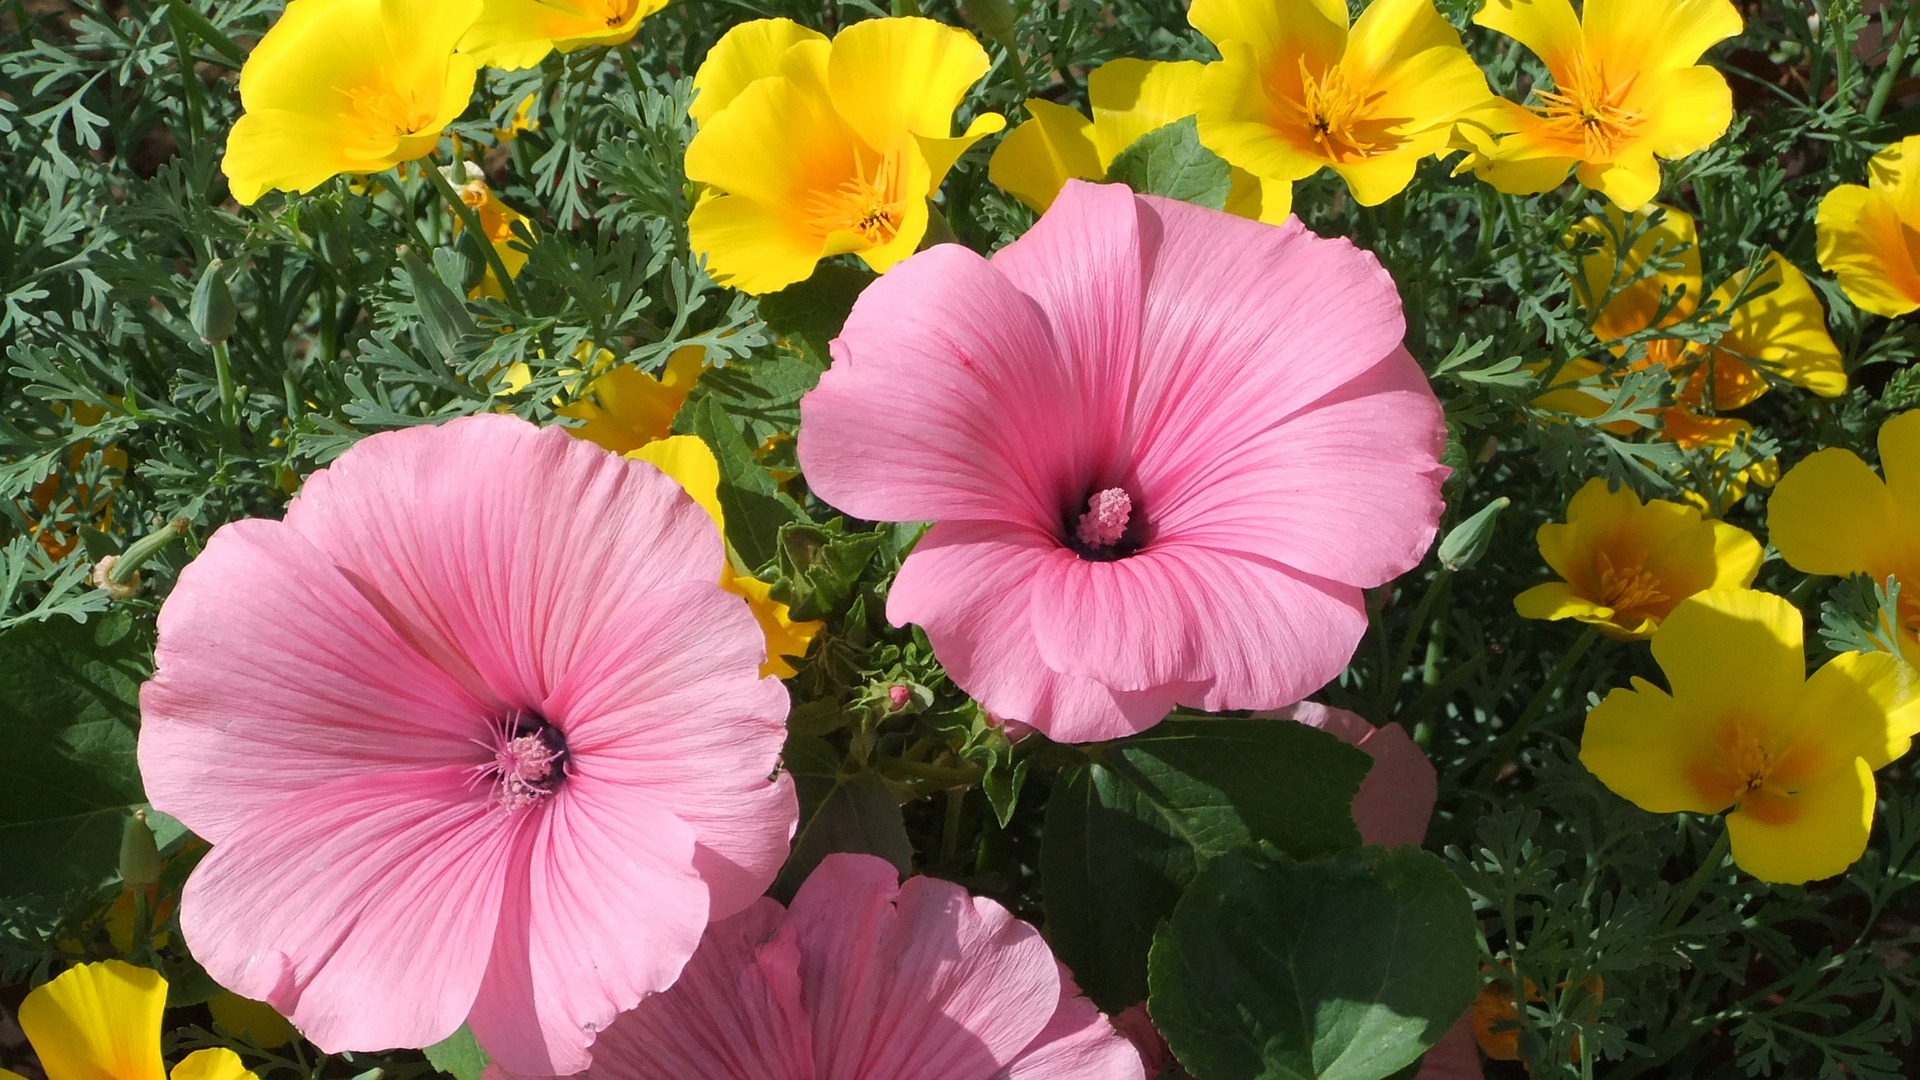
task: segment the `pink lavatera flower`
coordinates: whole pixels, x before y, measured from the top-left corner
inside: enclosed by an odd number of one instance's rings
[[[956,245],[940,245],[907,259],[863,292],[834,347],[834,364],[803,402],[798,456],[812,489],[841,510],[869,520],[937,522],[906,560],[888,598],[891,621],[922,624],[950,676],[995,715],[1071,743],[1119,737],[1150,727],[1178,703],[1211,710],[1282,708],[1318,688],[1342,670],[1367,625],[1361,593],[1415,566],[1431,542],[1440,511],[1442,412],[1420,369],[1400,344],[1405,329],[1395,286],[1373,258],[1345,241],[1318,239],[1294,220],[1275,227],[1110,186],[1072,182],[1029,233],[986,260]]]
[[[797,892],[790,909],[769,898],[712,927],[678,983],[619,1019],[599,1038],[588,1080],[1052,1080],[1145,1080],[1139,1053],[1076,988],[1037,931],[991,900],[971,896],[955,884],[922,876],[900,883],[892,864],[872,856],[840,852],[825,859]]]
[[[585,1069],[591,1039],[621,1011],[674,982],[710,922],[752,905],[784,861],[798,812],[789,778],[775,777],[788,699],[778,679],[758,677],[765,641],[745,603],[715,584],[722,543],[708,515],[656,468],[510,417],[487,415],[367,438],[308,480],[283,521],[245,520],[221,528],[183,574],[160,614],[156,677],[143,687],[139,761],[151,801],[213,844],[186,884],[180,922],[192,953],[225,988],[271,1004],[327,1052],[429,1046],[466,1023],[496,1062],[525,1075]]]

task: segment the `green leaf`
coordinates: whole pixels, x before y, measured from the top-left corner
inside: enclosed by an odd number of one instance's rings
[[[1057,781],[1046,810],[1039,863],[1049,938],[1084,989],[1102,1008],[1112,1012],[1146,999],[1147,956],[1156,925],[1170,912],[1205,860],[1262,841],[1295,855],[1310,856],[1359,845],[1350,807],[1371,759],[1332,735],[1289,721],[1182,718],[1175,717],[1139,736],[1090,748],[1091,765],[1068,771]]]
[[[1199,143],[1195,118],[1187,117],[1143,135],[1114,159],[1105,180],[1125,184],[1138,193],[1159,195],[1214,209],[1224,209],[1231,183],[1230,166]]]
[[[690,428],[713,450],[720,469],[718,497],[727,524],[727,539],[750,568],[760,568],[775,557],[777,533],[782,526],[805,516],[796,504],[781,492],[771,475],[760,465],[723,406],[710,397],[688,406],[692,413]]]
[[[856,299],[877,275],[861,267],[823,264],[806,280],[759,298],[759,316],[777,333],[784,336],[803,335],[820,346],[839,334]]]
[[[824,524],[793,523],[782,526],[777,533],[777,549],[780,560],[780,584],[773,596],[789,605],[795,619],[817,619],[839,614],[851,602],[860,580],[885,538],[876,532],[846,534],[842,517]]]
[[[871,771],[842,772],[839,754],[818,738],[790,738],[784,761],[794,777],[805,820],[795,837],[790,856],[770,892],[785,903],[825,857],[836,852],[862,852],[886,858],[903,874],[910,873],[913,851],[898,800],[882,777]]]
[[[460,1080],[477,1080],[490,1061],[466,1025],[462,1025],[454,1034],[434,1045],[424,1048],[424,1055],[435,1068]]]
[[[1382,1080],[1417,1060],[1470,1004],[1477,986],[1477,947],[1472,909],[1464,889],[1437,857],[1417,849],[1367,847],[1307,861],[1249,851],[1214,860],[1200,873],[1154,940],[1150,968],[1150,1012],[1180,1061],[1200,1080]]]
[[[136,759],[137,691],[147,672],[148,646],[129,615],[117,612],[80,624],[60,620],[22,624],[0,634],[0,730],[7,731],[8,751],[0,756],[0,909],[10,902],[57,897],[105,886],[116,878],[122,829],[131,808],[144,800]]]

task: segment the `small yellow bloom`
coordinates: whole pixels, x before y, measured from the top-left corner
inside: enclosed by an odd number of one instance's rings
[[[1492,98],[1483,74],[1462,47],[1459,36],[1428,0],[1375,0],[1349,28],[1346,0],[1194,0],[1189,22],[1218,47],[1224,59],[1207,67],[1197,103],[1200,141],[1230,163],[1266,180],[1291,183],[1329,167],[1342,176],[1358,203],[1376,205],[1405,189],[1420,159],[1447,151],[1455,119]]]
[[[19,1008],[18,1022],[39,1057],[48,1080],[168,1080],[160,1049],[162,1015],[166,1001],[167,983],[157,971],[110,960],[78,965],[29,993]],[[207,1049],[190,1054],[172,1069],[171,1080],[258,1080],[230,1049]],[[23,1080],[18,1074],[0,1069],[0,1079]]]
[[[1835,275],[1847,296],[1863,310],[1891,318],[1920,308],[1920,136],[1913,136],[1885,148],[1871,160],[1867,186],[1843,185],[1828,193],[1822,201],[1816,219],[1819,265]]]
[[[1904,753],[1917,728],[1912,669],[1890,654],[1841,654],[1807,678],[1800,611],[1780,597],[1741,588],[1697,594],[1675,608],[1652,639],[1651,649],[1671,688],[1668,693],[1637,677],[1631,689],[1615,689],[1588,714],[1580,755],[1582,763],[1612,791],[1650,812],[1726,813],[1735,862],[1758,879],[1795,884],[1839,874],[1860,857],[1867,843],[1875,802],[1873,771]]]
[[[1787,471],[1768,501],[1768,526],[1771,542],[1788,564],[1805,573],[1842,576],[1863,573],[1880,583],[1893,576],[1900,584],[1901,635],[1910,656],[1920,660],[1920,555],[1920,411],[1908,411],[1884,423],[1877,436],[1883,480],[1855,453],[1834,447],[1817,451]]]
[[[481,66],[512,70],[536,66],[554,49],[564,53],[586,46],[622,44],[634,36],[644,18],[666,7],[666,0],[483,0],[478,16],[459,43],[459,49]]]
[[[269,189],[305,192],[336,175],[377,172],[431,153],[443,129],[467,108],[478,70],[471,57],[454,53],[454,45],[473,23],[481,0],[293,0],[246,60],[239,81],[244,113],[232,129],[222,164],[236,201],[250,205]]]
[[[560,415],[583,421],[569,431],[574,435],[621,455],[670,436],[672,421],[706,368],[704,347],[692,345],[674,350],[658,378],[628,364],[603,369],[591,380],[582,398],[557,410]]]
[[[1514,39],[1538,55],[1552,77],[1552,88],[1534,87],[1535,105],[1524,107],[1497,97],[1462,122],[1459,133],[1473,151],[1459,169],[1470,168],[1500,191],[1523,195],[1550,190],[1563,182],[1571,168],[1581,183],[1602,193],[1622,210],[1637,211],[1654,198],[1661,184],[1658,158],[1677,159],[1709,146],[1725,132],[1732,118],[1732,93],[1723,75],[1698,61],[1709,47],[1740,32],[1743,21],[1729,0],[1588,0],[1578,18],[1568,0],[1489,0],[1472,21]]]
[[[516,278],[528,259],[528,254],[515,235],[514,226],[518,222],[531,233],[532,222],[529,218],[505,204],[492,191],[480,170],[471,163],[466,163],[466,180],[457,187],[463,203],[475,210],[487,240],[495,250],[510,278]],[[492,267],[487,266],[483,280],[469,292],[470,298],[504,299],[504,292]],[[455,230],[462,226],[461,218],[455,217]]]
[[[1069,179],[1102,180],[1117,157],[1140,138],[1164,126],[1193,115],[1206,65],[1196,61],[1156,62],[1125,58],[1108,62],[1087,76],[1092,120],[1069,108],[1041,98],[1028,99],[1025,106],[1031,118],[1008,132],[995,149],[989,163],[990,179],[1036,211],[1044,213]],[[1262,180],[1235,167],[1225,209],[1241,216],[1276,224],[1285,221],[1291,206],[1291,182]]]
[[[700,127],[684,158],[686,177],[709,188],[689,217],[691,244],[718,282],[753,294],[773,291],[809,277],[820,258],[851,252],[880,272],[914,252],[928,228],[929,202],[953,163],[971,144],[1005,125],[998,113],[981,114],[959,138],[951,135],[954,112],[964,94],[989,68],[988,56],[972,36],[923,18],[879,18],[856,23],[831,40],[787,20],[759,20],[734,27],[714,46],[694,79],[698,94],[690,112]]]
[[[1563,580],[1535,586],[1515,598],[1515,609],[1524,618],[1552,620],[1571,618],[1593,625],[1616,641],[1649,638],[1683,599],[1708,589],[1750,586],[1763,559],[1762,548],[1750,534],[1725,522],[1704,519],[1696,507],[1659,500],[1644,503],[1628,488],[1611,491],[1604,479],[1589,480],[1568,504],[1565,524],[1548,523],[1536,535],[1542,557]]]

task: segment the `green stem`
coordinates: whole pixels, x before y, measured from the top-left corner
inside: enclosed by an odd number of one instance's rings
[[[518,312],[525,310],[515,283],[481,223],[477,211],[463,200],[440,169],[429,159],[423,170],[441,197],[461,220],[472,238],[476,241],[498,282],[509,306]],[[453,164],[464,167],[464,162],[454,158]]]
[[[109,581],[117,585],[131,584],[142,565],[188,531],[190,523],[185,517],[175,517],[164,526],[133,543],[116,561],[107,575]]]
[[[1865,114],[1868,122],[1877,122],[1883,111],[1891,91],[1905,63],[1909,42],[1909,33],[1914,21],[1910,18],[1903,21],[1890,46],[1886,65],[1875,82]]]
[[[237,67],[244,64],[248,53],[184,0],[168,0],[170,10],[197,35]],[[190,74],[193,60],[190,56],[182,55],[182,65]]]
[[[1481,788],[1490,785],[1513,756],[1540,717],[1562,689],[1561,685],[1598,638],[1598,631],[1590,625],[1556,663],[1540,689],[1529,702],[1512,728],[1504,735],[1487,764],[1480,773],[1476,782]]]
[[[1394,657],[1393,667],[1384,673],[1380,712],[1381,720],[1391,718],[1399,697],[1405,674],[1412,661],[1414,650],[1422,632],[1428,628],[1429,616],[1435,604],[1449,589],[1453,574],[1444,568],[1437,568],[1409,621]]]
[[[1662,931],[1670,931],[1677,928],[1711,876],[1722,868],[1730,851],[1731,833],[1724,828],[1707,855],[1688,880],[1663,919]]]
[[[635,55],[630,43],[612,47],[619,53],[623,67],[631,85],[637,93],[646,87],[644,74]]]
[[[229,352],[226,342],[222,340],[210,343],[221,401],[222,422],[227,431],[230,442],[237,446],[239,442],[239,413],[236,388],[232,375]]]

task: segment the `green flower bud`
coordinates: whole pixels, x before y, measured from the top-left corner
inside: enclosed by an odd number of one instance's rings
[[[194,290],[189,311],[191,325],[203,342],[209,345],[225,341],[234,332],[237,316],[235,304],[222,274],[222,261],[216,258],[209,262]]]
[[[162,860],[153,832],[147,822],[145,810],[136,810],[124,823],[119,855],[119,868],[125,886],[130,889],[156,885],[160,878]]]
[[[1450,530],[1439,545],[1438,560],[1447,570],[1456,572],[1471,566],[1484,555],[1490,543],[1497,518],[1510,504],[1510,499],[1504,496],[1495,499],[1480,510]]]

